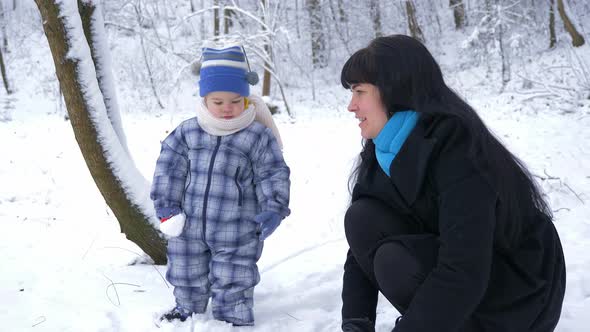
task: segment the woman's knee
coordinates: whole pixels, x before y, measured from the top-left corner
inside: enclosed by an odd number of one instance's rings
[[[366,203],[362,200],[357,200],[350,205],[346,212],[344,219],[345,230],[346,234],[351,234],[355,233],[360,228],[362,228],[363,220],[363,216],[366,216],[367,210]]]
[[[373,199],[361,199],[352,203],[346,212],[344,220],[345,232],[349,244],[353,250],[358,247],[370,247],[375,245],[379,239],[379,235],[381,234],[379,222],[375,216],[376,215],[387,215],[388,213],[379,205],[383,204]]]
[[[374,199],[359,199],[352,203],[346,212],[344,221],[346,236],[351,246],[359,244],[369,244],[373,246],[387,237],[396,235],[412,233],[412,229],[409,222],[395,210],[381,201]]]
[[[400,311],[407,308],[417,289],[424,280],[423,269],[420,262],[414,256],[411,252],[402,245],[396,242],[389,242],[382,245],[376,250],[374,258],[374,269],[375,277],[381,291],[388,300]]]

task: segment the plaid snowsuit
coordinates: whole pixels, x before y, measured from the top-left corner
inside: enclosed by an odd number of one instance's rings
[[[199,127],[197,118],[192,118],[180,124],[162,143],[162,149],[156,165],[151,194],[158,216],[164,215],[168,211],[180,209],[187,215],[181,236],[169,239],[167,248],[168,266],[166,277],[173,286],[177,304],[196,313],[201,313],[206,310],[208,299],[212,295],[212,307],[214,318],[245,325],[253,324],[253,290],[260,278],[256,263],[261,255],[263,243],[259,238],[260,226],[253,221],[254,216],[263,211],[273,211],[284,217],[289,215],[290,170],[285,163],[278,145],[270,129],[257,122],[238,132],[227,136],[212,136]]]

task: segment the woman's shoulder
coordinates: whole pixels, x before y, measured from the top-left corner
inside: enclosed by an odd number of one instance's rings
[[[421,119],[424,132],[424,136],[428,138],[433,138],[437,140],[447,140],[452,137],[462,137],[467,138],[468,132],[468,128],[458,116],[443,114],[422,114]]]

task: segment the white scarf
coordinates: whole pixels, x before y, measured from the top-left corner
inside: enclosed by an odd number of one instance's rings
[[[249,126],[254,120],[271,129],[281,149],[283,148],[282,141],[276,125],[268,108],[262,99],[254,94],[248,97],[251,102],[248,108],[236,118],[228,119],[216,118],[208,111],[203,98],[197,107],[197,117],[199,124],[208,134],[216,136],[226,136],[237,132]]]
[[[203,98],[201,103],[197,106],[197,117],[199,124],[203,130],[205,130],[208,134],[216,136],[226,136],[237,132],[249,126],[255,120],[255,114],[254,107],[250,106],[246,109],[237,117],[230,119],[216,118],[212,113],[208,111]]]

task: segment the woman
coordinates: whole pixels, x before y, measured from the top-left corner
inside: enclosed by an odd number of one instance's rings
[[[354,53],[342,68],[341,83],[353,92],[348,108],[360,122],[361,135],[365,140],[359,163],[351,178],[352,202],[345,215],[345,231],[350,248],[344,268],[342,299],[342,331],[374,331],[378,291],[382,293],[402,315],[396,322],[393,332],[472,332],[502,332],[553,331],[560,317],[565,287],[565,267],[562,247],[553,223],[550,209],[525,166],[496,139],[471,107],[453,92],[444,82],[440,68],[427,49],[416,40],[406,36],[395,35],[373,39],[370,45]]]

